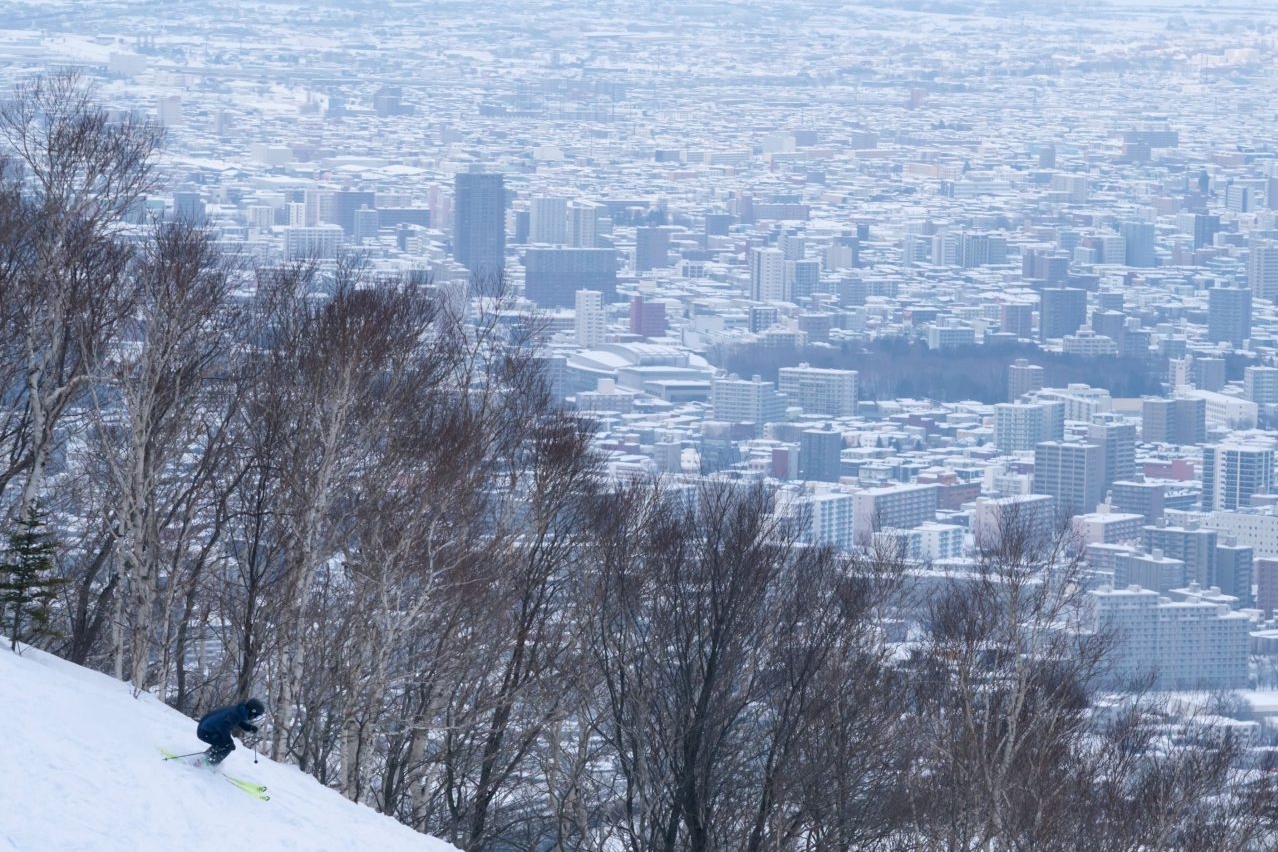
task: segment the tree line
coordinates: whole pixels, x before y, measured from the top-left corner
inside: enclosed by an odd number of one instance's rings
[[[54,74],[24,82],[0,108],[0,506],[9,529],[0,620],[20,640],[121,678],[193,716],[233,699],[268,696],[268,750],[344,794],[466,849],[614,850],[1265,849],[1275,842],[1273,778],[1240,736],[1173,716],[1144,692],[1098,693],[1112,637],[1086,626],[1082,569],[1060,538],[1039,539],[1011,511],[968,573],[917,572],[890,552],[841,553],[804,544],[804,517],[784,511],[767,487],[726,480],[610,484],[591,442],[593,425],[552,402],[529,328],[502,322],[500,311],[419,279],[380,276],[356,260],[250,269],[235,264],[208,230],[180,221],[126,227],[121,220],[154,185],[159,133],[148,124],[109,116],[77,74]]]

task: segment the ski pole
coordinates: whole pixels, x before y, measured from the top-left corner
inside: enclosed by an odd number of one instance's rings
[[[200,755],[206,753],[203,751],[198,751],[193,753],[188,754],[167,756],[162,758],[165,761],[187,757]]]

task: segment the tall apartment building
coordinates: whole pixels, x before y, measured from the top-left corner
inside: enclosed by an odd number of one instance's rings
[[[778,390],[787,397],[790,404],[797,404],[805,414],[832,417],[853,416],[857,410],[857,371],[826,368],[815,368],[803,363],[796,367],[781,367],[778,372]]]
[[[1040,389],[1044,386],[1044,369],[1038,365],[1030,364],[1026,359],[1018,358],[1008,366],[1008,402],[1017,402],[1022,395]],[[1029,337],[1028,333],[1019,336]]]
[[[596,248],[598,244],[599,220],[605,207],[590,201],[578,200],[569,203],[567,207],[567,243],[569,247],[580,248]]]
[[[1278,299],[1278,241],[1252,239],[1249,246],[1247,273],[1248,285],[1254,298],[1272,302]]]
[[[1216,343],[1225,342],[1237,347],[1242,346],[1243,341],[1251,337],[1252,311],[1252,290],[1240,287],[1227,287],[1217,286],[1208,291],[1209,303],[1207,333],[1207,340]]]
[[[1102,448],[1104,463],[1102,478],[1103,486],[1106,490],[1114,481],[1134,479],[1136,471],[1135,460],[1136,428],[1134,424],[1112,415],[1097,415],[1088,426],[1087,438],[1090,442],[1099,444]]]
[[[1136,267],[1153,267],[1157,265],[1157,261],[1155,253],[1155,227],[1153,222],[1123,222],[1120,227],[1120,232],[1126,243],[1126,253],[1125,262],[1127,266]]]
[[[1249,366],[1244,369],[1244,394],[1247,399],[1260,405],[1278,404],[1278,368],[1265,366]]]
[[[804,513],[806,522],[806,532],[804,538],[808,543],[816,545],[828,545],[843,550],[852,550],[856,543],[853,519],[854,500],[852,494],[844,493],[813,494],[805,499],[800,509]]]
[[[568,199],[560,197],[543,197],[532,197],[529,207],[529,242],[535,244],[563,245],[568,243]]]
[[[1135,481],[1114,481],[1110,487],[1110,501],[1113,511],[1138,514],[1145,518],[1146,523],[1154,523],[1163,518],[1165,503],[1165,484],[1157,482]]]
[[[1092,443],[1068,443],[1057,441],[1049,441],[1036,444],[1033,483],[1033,493],[1050,495],[1055,498],[1058,512],[1065,517],[1094,511],[1103,498],[1103,452],[1099,445]]]
[[[1001,332],[1015,335],[1019,338],[1030,339],[1033,335],[1033,319],[1034,305],[1026,302],[1010,302],[1001,304],[999,319]]]
[[[1216,580],[1214,584],[1225,594],[1238,598],[1240,608],[1247,608],[1253,605],[1252,581],[1254,568],[1254,549],[1249,546],[1236,544],[1232,536],[1222,536],[1222,541],[1217,545],[1216,556]]]
[[[762,435],[765,424],[784,420],[787,399],[777,392],[772,383],[763,381],[761,377],[756,375],[750,381],[734,377],[713,380],[711,388],[711,404],[714,420],[730,423],[753,423],[756,436]]]
[[[606,326],[606,317],[601,292],[592,290],[578,290],[575,295],[575,329],[577,346],[592,347],[603,343]]]
[[[455,175],[453,254],[457,261],[468,269],[486,292],[491,292],[502,275],[505,262],[505,199],[504,176],[500,174],[471,172],[463,172]],[[572,304],[570,295],[564,304]],[[572,287],[570,293],[580,288]]]
[[[1114,631],[1116,642],[1110,657],[1108,678],[1111,686],[1119,688],[1141,684],[1149,677],[1155,678],[1154,687],[1160,689],[1244,689],[1248,682],[1248,647],[1250,622],[1247,616],[1234,612],[1222,612],[1216,604],[1199,601],[1166,602],[1156,591],[1130,588],[1107,588],[1092,592],[1094,629]]]
[[[1181,444],[1200,444],[1206,439],[1206,412],[1207,404],[1205,398],[1179,398],[1172,399],[1158,398],[1147,398],[1142,401],[1142,418],[1141,437],[1144,442]]]
[[[1262,610],[1267,617],[1272,617],[1278,610],[1278,557],[1254,558],[1254,568],[1257,595],[1256,606]]]
[[[1135,552],[1115,554],[1113,565],[1114,584],[1119,587],[1136,586],[1155,591],[1162,595],[1166,595],[1174,589],[1183,588],[1187,583],[1186,566],[1182,560],[1167,556],[1159,551],[1149,553]]]
[[[342,190],[331,193],[331,210],[329,214],[331,218],[324,220],[339,225],[348,236],[354,236],[356,229],[355,224],[356,212],[362,209],[376,209],[375,192],[366,190]]]
[[[785,260],[785,268],[786,286],[790,293],[790,299],[797,302],[810,299],[813,293],[818,292],[820,285],[820,261],[813,259]]]
[[[785,258],[783,252],[779,249],[767,247],[758,247],[750,249],[750,298],[755,301],[789,301],[789,294],[785,286]]]
[[[1218,534],[1216,530],[1194,526],[1187,527],[1148,525],[1142,528],[1142,546],[1149,552],[1160,551],[1167,556],[1182,561],[1185,567],[1186,581],[1194,581],[1205,588],[1217,584],[1217,556]]]
[[[1086,321],[1086,290],[1062,287],[1044,289],[1040,291],[1040,340],[1060,338],[1075,333]]]
[[[670,230],[660,227],[637,227],[636,233],[635,272],[643,272],[669,266]]]
[[[1064,435],[1064,404],[1059,401],[1024,403],[999,403],[994,406],[994,444],[1001,450],[1007,453],[1032,450],[1039,442],[1062,439]]]
[[[1272,487],[1274,453],[1271,448],[1257,445],[1225,445],[1203,446],[1202,485],[1202,507],[1204,511],[1227,510],[1248,506],[1253,495],[1269,493]]]
[[[799,468],[799,478],[814,481],[838,482],[841,475],[841,454],[843,447],[843,435],[841,431],[825,429],[809,429],[800,433]]]
[[[647,301],[641,296],[635,295],[631,300],[629,307],[629,332],[644,338],[664,337],[668,328],[665,302],[657,301]]]

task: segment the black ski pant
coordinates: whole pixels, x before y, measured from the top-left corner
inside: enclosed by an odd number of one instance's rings
[[[210,748],[205,752],[211,764],[218,764],[235,749],[233,740],[229,733],[222,731],[211,731],[203,729],[197,729],[197,737],[202,741],[210,744]]]

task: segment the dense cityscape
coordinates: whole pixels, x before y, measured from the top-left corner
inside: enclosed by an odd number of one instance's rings
[[[770,517],[794,528],[798,546],[889,560],[925,590],[980,572],[1011,517],[1037,541],[1061,541],[1046,573],[1065,560],[1085,601],[1078,623],[1037,612],[1057,635],[1113,637],[1094,685],[1116,691],[1237,692],[1210,714],[1251,741],[1268,743],[1278,714],[1278,146],[1278,9],[1186,3],[883,2],[481,3],[22,3],[0,0],[0,81],[17,85],[53,68],[76,68],[109,112],[162,126],[161,183],[125,211],[130,228],[171,220],[200,226],[247,286],[266,271],[305,267],[322,282],[358,261],[369,279],[424,281],[447,301],[488,312],[529,350],[557,405],[586,419],[603,480],[619,488],[659,481],[687,489],[709,481],[768,488]],[[920,636],[899,611],[876,626],[899,650]],[[479,829],[446,839],[481,849]]]

